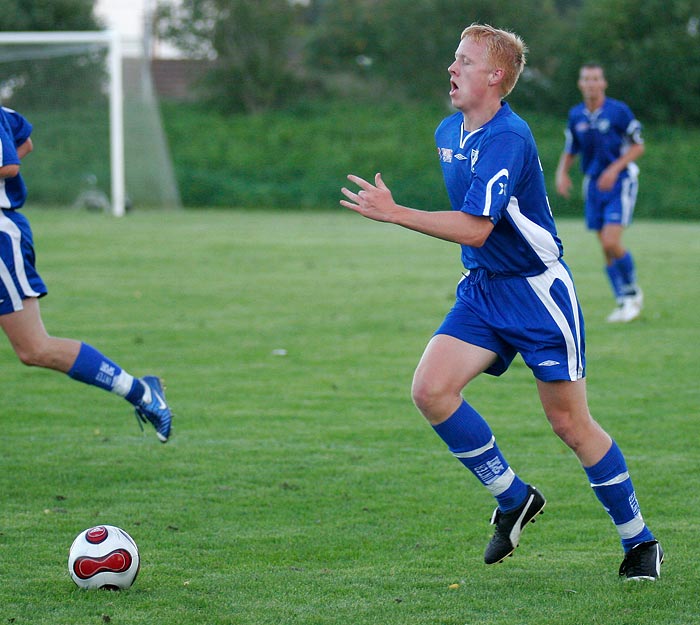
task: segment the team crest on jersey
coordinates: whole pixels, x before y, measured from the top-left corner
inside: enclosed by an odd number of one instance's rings
[[[438,148],[438,153],[439,157],[442,162],[448,163],[452,162],[453,154],[453,150],[448,148]]]
[[[606,133],[609,131],[610,127],[610,120],[608,119],[599,119],[596,123],[596,127],[598,131],[602,133]]]
[[[475,149],[471,149],[471,167],[472,171],[473,171],[479,155],[479,150]]]

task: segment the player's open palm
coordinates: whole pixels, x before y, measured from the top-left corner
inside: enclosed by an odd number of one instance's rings
[[[351,174],[346,177],[359,187],[359,191],[354,192],[344,187],[340,191],[349,199],[340,201],[341,205],[357,212],[366,217],[377,221],[392,222],[392,216],[398,208],[389,189],[381,178],[381,173],[376,173],[374,185],[360,177]]]

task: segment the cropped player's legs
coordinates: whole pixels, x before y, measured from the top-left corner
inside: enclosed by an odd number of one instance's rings
[[[148,379],[140,380],[132,376],[91,346],[72,339],[52,337],[47,333],[41,316],[38,298],[28,298],[22,301],[23,309],[0,316],[0,326],[7,336],[14,350],[21,362],[27,365],[51,369],[64,373],[77,380],[117,394],[123,397],[139,410],[148,412],[148,420],[152,422],[161,441],[167,440],[170,430],[170,412],[162,397],[162,389],[156,387],[153,398],[153,386]],[[150,405],[155,403],[162,414],[152,418]]]
[[[628,322],[638,317],[641,313],[643,302],[643,295],[641,289],[637,283],[635,263],[631,252],[624,247],[622,240],[624,228],[621,224],[607,224],[597,233],[606,261],[606,273],[618,306],[608,318],[608,322]]]
[[[607,319],[611,322],[628,322],[640,316],[643,305],[643,294],[637,283],[636,271],[633,257],[622,241],[624,229],[630,225],[633,217],[637,194],[638,185],[636,175],[625,175],[620,178],[612,191],[599,194],[598,199],[602,213],[598,227],[598,236],[606,261],[606,271],[619,307]]]
[[[466,343],[452,336],[438,334],[430,341],[416,370],[412,391],[414,402],[457,459],[476,476],[482,484],[497,500],[498,506],[492,521],[498,527],[486,550],[485,560],[488,565],[499,562],[512,553],[517,546],[522,528],[541,511],[545,503],[544,498],[532,487],[526,484],[515,474],[498,447],[489,425],[462,397],[461,392],[472,379],[492,365],[496,359],[496,354],[486,349]]]
[[[582,465],[597,496],[611,517],[619,534],[624,550],[628,552],[637,545],[655,539],[643,520],[623,455],[613,440],[591,416],[587,405],[585,377],[577,381],[545,382],[537,381],[541,401],[547,417],[555,433],[574,451]]]
[[[637,284],[635,265],[632,255],[622,242],[624,230],[631,222],[636,201],[637,185],[635,178],[625,177],[618,181],[614,189],[604,192],[597,189],[596,181],[590,178],[584,183],[585,215],[586,224],[589,229],[596,232],[605,260],[605,271],[617,304],[616,309],[606,318],[610,322],[628,322],[638,317],[641,313],[643,302],[643,293]]]
[[[80,342],[69,339],[59,338],[49,336],[45,328],[40,314],[39,301],[35,298],[28,298],[23,301],[23,309],[12,313],[0,316],[0,325],[7,336],[14,350],[21,362],[29,366],[36,366],[56,370],[66,374],[75,361],[80,349]]]

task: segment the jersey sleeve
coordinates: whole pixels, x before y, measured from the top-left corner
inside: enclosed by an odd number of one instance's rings
[[[638,144],[643,144],[644,140],[642,134],[642,124],[637,120],[629,106],[623,103],[622,104],[621,110],[624,127],[623,131],[628,142]]]
[[[26,118],[16,111],[15,110],[3,107],[4,116],[8,123],[16,147],[18,147],[24,143],[31,135],[33,128],[31,123]]]
[[[522,137],[513,132],[502,132],[486,139],[480,146],[476,160],[472,163],[473,178],[461,210],[473,215],[489,217],[493,223],[497,223],[505,212],[523,168],[525,146]]]
[[[16,165],[21,164],[16,149],[15,141],[9,129],[8,124],[4,123],[0,123],[0,167],[8,165]],[[4,122],[4,118],[0,118],[0,121]]]
[[[581,151],[581,147],[576,134],[574,131],[575,122],[573,110],[571,111],[568,118],[567,125],[564,131],[565,139],[564,151],[568,154],[575,155]]]

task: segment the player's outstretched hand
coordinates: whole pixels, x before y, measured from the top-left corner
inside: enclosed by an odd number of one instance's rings
[[[345,207],[373,220],[384,222],[390,222],[398,207],[394,201],[391,192],[382,179],[381,174],[377,173],[373,184],[358,176],[350,174],[347,178],[359,187],[359,191],[354,192],[345,187],[340,190],[348,200],[341,200],[340,204]]]

